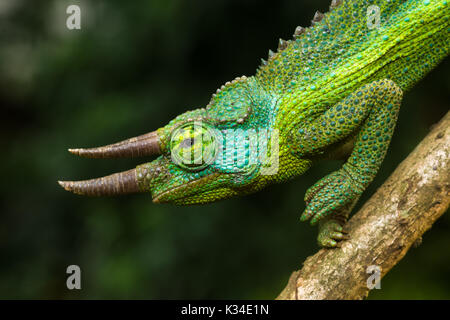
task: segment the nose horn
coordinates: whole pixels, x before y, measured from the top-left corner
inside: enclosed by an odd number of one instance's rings
[[[156,131],[128,139],[117,143],[95,148],[85,148],[69,149],[68,151],[81,157],[94,158],[109,158],[132,157],[151,156],[149,155],[161,154],[159,143],[159,139]]]
[[[76,194],[90,196],[109,196],[143,192],[139,187],[136,174],[136,169],[132,169],[130,170],[114,174],[100,178],[80,181],[57,181],[65,190],[70,191]]]

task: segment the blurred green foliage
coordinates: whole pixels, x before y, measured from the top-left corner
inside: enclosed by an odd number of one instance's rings
[[[67,153],[66,148],[107,144],[156,129],[181,112],[206,105],[211,93],[225,82],[243,74],[252,75],[269,48],[275,49],[278,37],[289,38],[297,25],[309,25],[315,10],[328,11],[329,1],[308,1],[290,0],[269,2],[228,0],[210,1],[153,0],[143,1],[64,1],[35,1],[3,0],[0,5],[0,81],[1,129],[0,298],[274,298],[285,285],[291,271],[299,267],[306,257],[316,251],[316,229],[299,222],[305,190],[323,175],[338,167],[341,163],[325,163],[292,182],[271,187],[257,194],[199,207],[180,207],[152,204],[150,195],[135,195],[116,198],[83,198],[64,191],[55,183],[59,179],[80,179],[96,177],[131,168],[145,160],[93,160],[77,158]],[[371,293],[370,298],[450,298],[450,218],[447,213],[424,237],[423,244],[409,253],[382,281],[382,289]],[[398,126],[385,162],[380,173],[359,204],[364,202],[448,110],[450,81],[450,63],[448,59],[405,96]],[[77,3],[82,9],[82,30],[68,31],[65,24],[66,6]],[[69,291],[66,287],[66,266],[78,264],[82,271],[82,290]]]

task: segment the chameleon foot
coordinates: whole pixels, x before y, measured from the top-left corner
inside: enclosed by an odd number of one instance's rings
[[[305,201],[307,205],[305,210],[301,216],[301,221],[305,221],[311,218],[311,225],[315,225],[321,219],[329,216],[334,213],[337,213],[351,206],[355,203],[363,191],[363,188],[343,167],[325,177],[320,180],[307,191],[305,195]]]
[[[319,226],[319,232],[317,240],[320,247],[334,248],[340,246],[340,241],[349,239],[348,233],[344,231],[339,221],[332,219],[328,220],[322,220]]]

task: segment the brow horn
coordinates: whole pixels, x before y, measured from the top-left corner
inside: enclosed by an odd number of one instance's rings
[[[139,187],[136,174],[136,169],[132,169],[130,170],[114,174],[100,178],[80,181],[57,181],[65,190],[81,195],[92,196],[109,196],[126,194],[143,192]]]
[[[131,157],[149,156],[161,153],[159,143],[159,139],[156,131],[125,140],[117,143],[95,148],[85,148],[69,149],[68,151],[79,156],[90,158],[108,158]]]

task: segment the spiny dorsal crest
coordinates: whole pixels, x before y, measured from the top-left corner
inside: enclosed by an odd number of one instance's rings
[[[293,38],[294,40],[300,37],[306,30],[304,27],[298,26],[297,26],[294,32]]]
[[[285,49],[286,47],[287,49],[288,43],[289,42],[280,38],[279,40],[278,51],[281,51]]]
[[[323,20],[323,19],[325,15],[319,11],[316,11],[312,21],[311,22],[311,26],[313,27],[318,23]],[[306,31],[306,28],[299,26],[297,26],[294,32],[293,36],[293,40],[299,39]],[[280,38],[279,40],[277,52],[280,52],[287,48],[288,46],[291,42],[290,40],[284,40]],[[330,5],[330,11],[336,8],[341,4],[342,4],[342,0],[332,0],[331,4]],[[274,52],[271,50],[269,50],[268,59],[269,60],[274,56]],[[261,67],[263,67],[267,65],[267,61],[263,59],[261,59]]]
[[[269,54],[269,59],[257,69],[256,77],[260,84],[270,86],[271,90],[279,94],[287,92],[300,92],[296,89],[316,91],[320,87],[313,82],[319,78],[325,79],[325,74],[332,78],[336,75],[332,70],[354,56],[360,59],[364,59],[363,55],[356,56],[357,53],[364,51],[366,47],[374,43],[366,39],[376,39],[379,33],[378,28],[369,29],[367,23],[367,8],[373,4],[373,0],[333,0],[330,4],[330,11],[326,13],[316,12],[312,20],[312,24],[309,28],[297,27],[293,35],[293,40],[281,42],[278,51],[274,54]],[[380,30],[387,27],[390,22],[389,16],[401,13],[402,7],[409,0],[377,0],[377,5],[383,9]]]
[[[315,15],[314,16],[312,21],[311,22],[312,26],[314,26],[324,18],[324,14],[319,11],[316,11]]]
[[[332,0],[331,4],[330,5],[330,11],[336,8],[340,5],[342,4],[342,0]]]

